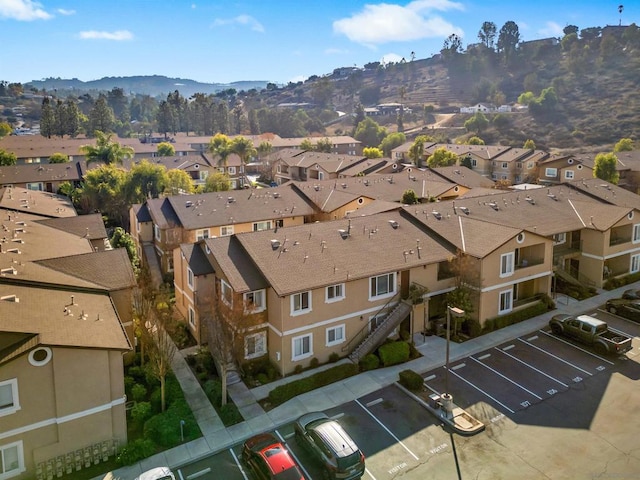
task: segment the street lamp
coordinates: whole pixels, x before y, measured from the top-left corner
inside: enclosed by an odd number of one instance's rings
[[[450,417],[452,413],[452,404],[453,402],[449,387],[449,368],[450,346],[450,328],[451,318],[452,314],[456,318],[462,318],[465,314],[464,310],[447,305],[446,326],[446,354],[445,377],[445,392],[441,397],[445,411],[448,417]]]
[[[184,428],[185,422],[184,420],[180,420],[180,425],[181,437],[181,441],[184,442]]]

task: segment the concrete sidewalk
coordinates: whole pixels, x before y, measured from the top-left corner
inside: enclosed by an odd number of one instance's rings
[[[422,357],[400,365],[361,373],[357,375],[299,396],[267,412],[260,407],[257,401],[266,398],[270,390],[283,383],[289,382],[298,377],[289,377],[250,390],[242,382],[229,386],[229,394],[246,420],[228,428],[223,427],[214,409],[202,404],[206,398],[181,354],[174,357],[174,369],[203,433],[203,437],[160,453],[137,464],[117,470],[99,478],[131,480],[144,471],[159,466],[168,466],[174,468],[207,455],[227,448],[255,434],[270,430],[295,420],[300,416],[311,411],[325,410],[356,399],[396,382],[400,371],[410,369],[422,373],[444,365],[445,361],[446,341],[438,336],[413,335],[416,346]],[[454,361],[480,352],[537,329],[545,327],[552,316],[560,312],[574,314],[592,310],[603,304],[607,299],[620,297],[623,291],[630,288],[640,288],[640,282],[610,291],[602,291],[594,297],[581,301],[562,296],[556,299],[556,309],[539,316],[459,344],[450,343],[450,360]],[[317,370],[300,375],[314,374]],[[334,364],[323,367],[329,369]]]

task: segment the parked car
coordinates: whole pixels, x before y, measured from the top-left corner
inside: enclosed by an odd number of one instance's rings
[[[321,412],[313,412],[301,416],[296,422],[294,427],[296,441],[310,452],[323,467],[323,478],[329,480],[351,480],[361,478],[365,470],[365,457],[355,443],[339,423]]]
[[[623,292],[622,297],[623,298],[625,299],[640,300],[640,290],[636,289],[628,289]]]
[[[619,299],[611,299],[606,302],[605,309],[609,312],[640,323],[640,299],[633,299],[621,298]]]
[[[264,480],[304,480],[302,473],[288,451],[276,437],[270,433],[262,433],[249,439],[244,443],[241,457],[244,463],[257,479]]]
[[[156,467],[140,474],[135,480],[175,480],[175,477],[171,470],[167,467]]]
[[[549,325],[554,334],[563,335],[572,338],[577,341],[586,345],[593,347],[598,354],[624,354],[632,349],[632,343],[631,338],[623,334],[609,330],[607,323],[603,321],[587,315],[574,316],[566,314],[557,314],[549,321]]]

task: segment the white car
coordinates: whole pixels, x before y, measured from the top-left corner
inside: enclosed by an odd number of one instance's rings
[[[134,480],[175,480],[175,477],[171,470],[167,467],[157,467],[150,470],[144,472]]]

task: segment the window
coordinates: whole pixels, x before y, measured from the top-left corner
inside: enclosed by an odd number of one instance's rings
[[[272,228],[271,223],[271,221],[264,221],[262,222],[257,222],[253,223],[253,231],[257,231],[268,230]]]
[[[633,243],[637,243],[640,242],[640,224],[634,224],[633,227]]]
[[[303,359],[309,357],[313,355],[312,343],[313,335],[312,333],[309,334],[292,338],[292,360],[295,361]]]
[[[236,167],[234,166],[229,166],[228,169],[228,174],[231,175],[235,175],[236,173]]]
[[[345,324],[329,328],[326,329],[326,346],[331,346],[339,344],[345,342]]]
[[[20,409],[18,394],[18,390],[17,379],[13,379],[0,382],[0,416],[8,415],[14,413]]]
[[[318,179],[320,180],[324,180],[324,173],[322,172],[318,172]]]
[[[499,309],[498,314],[504,314],[510,312],[512,309],[512,302],[513,294],[512,290],[508,290],[500,292],[499,297]]]
[[[565,179],[570,180],[574,178],[574,174],[573,170],[565,170],[564,175]]]
[[[233,304],[233,292],[231,286],[223,280],[221,278],[221,297],[224,303],[228,305],[228,306],[232,306]]]
[[[40,182],[35,182],[31,183],[27,183],[26,186],[28,190],[37,191],[43,191],[43,184]]]
[[[14,443],[0,446],[0,479],[9,478],[17,475],[25,471],[23,452],[23,447],[22,440]]]
[[[188,322],[190,326],[195,327],[195,312],[193,308],[192,307],[188,307]]]
[[[369,331],[371,332],[378,328],[379,326],[383,324],[386,319],[389,313],[385,312],[372,317],[369,320]]]
[[[337,284],[326,287],[326,301],[327,303],[339,301],[345,299],[344,289],[345,287],[343,283]]]
[[[311,294],[310,290],[305,292],[298,293],[291,296],[291,314],[294,315],[302,314],[311,311]]]
[[[391,296],[395,294],[396,286],[396,272],[388,274],[370,278],[370,300],[375,299],[380,297]]]
[[[557,177],[557,168],[546,168],[545,171],[545,176],[548,177],[554,178]]]
[[[249,335],[246,335],[244,339],[245,359],[250,359],[261,356],[267,353],[266,344],[267,346],[266,332],[261,332]]]
[[[512,275],[514,272],[514,252],[509,252],[509,253],[501,255],[500,266],[500,277],[504,277]]]
[[[471,163],[472,167],[477,167],[477,158],[476,160],[475,158],[471,160]]]
[[[199,230],[196,230],[196,242],[204,239],[209,238],[209,229],[203,229]]]
[[[553,235],[553,243],[554,245],[558,245],[566,243],[566,233],[559,233]]]
[[[631,258],[630,273],[637,273],[640,269],[640,255],[632,255]]]
[[[220,235],[223,236],[229,236],[234,234],[234,227],[232,226],[224,226],[220,227]]]
[[[265,297],[265,290],[263,289],[261,290],[253,291],[244,294],[245,313],[258,313],[265,310],[266,306]]]
[[[194,291],[194,276],[193,271],[189,268],[187,268],[187,279],[188,285],[192,291],[193,289]]]
[[[502,162],[502,169],[508,169],[508,163],[506,162]]]
[[[209,172],[207,171],[199,171],[199,180],[204,181],[208,178]]]
[[[161,233],[160,229],[158,225],[154,224],[153,226],[154,232],[154,236],[157,241],[161,241]]]

